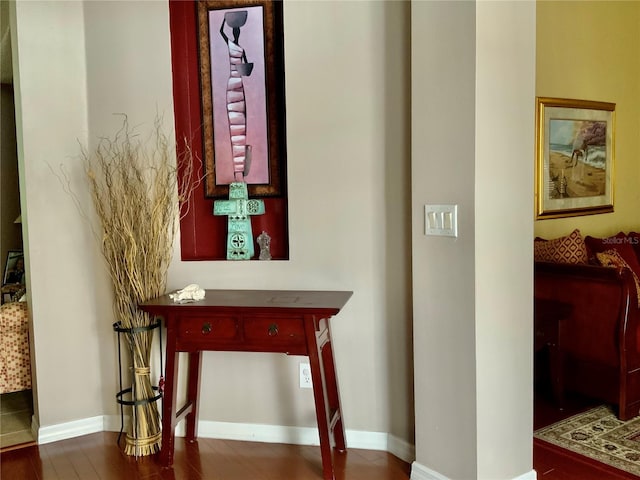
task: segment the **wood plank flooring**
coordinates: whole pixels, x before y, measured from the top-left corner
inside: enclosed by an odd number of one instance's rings
[[[123,454],[116,442],[117,432],[103,432],[39,446],[32,446],[0,452],[0,479],[5,480],[208,480],[322,480],[320,447],[208,439],[202,438],[190,445],[181,438],[176,439],[175,463],[173,469],[162,469],[153,458],[144,457],[137,460]],[[539,480],[629,480],[637,477],[535,439],[533,445],[533,465]],[[410,480],[411,465],[386,452],[351,449],[345,454],[335,456],[337,480]],[[597,401],[569,395],[564,409],[558,409],[546,394],[535,394],[534,425],[536,429],[595,406]]]
[[[176,454],[173,469],[163,469],[150,457],[135,459],[124,455],[116,443],[117,433],[103,432],[39,446],[33,446],[0,452],[0,478],[8,480],[243,480],[322,480],[322,474],[319,447],[207,439],[200,439],[193,445],[180,438],[176,438]],[[539,480],[630,480],[638,477],[614,470],[596,462],[534,440],[533,465]],[[410,465],[385,452],[350,449],[345,455],[336,454],[336,480],[410,480]]]
[[[322,480],[320,447],[207,439],[199,439],[195,444],[189,444],[182,438],[176,438],[175,462],[172,469],[162,469],[151,456],[136,459],[124,455],[116,443],[117,433],[103,432],[72,439],[0,453],[0,478],[22,480],[237,480]],[[335,454],[336,480],[409,480],[410,465],[385,452],[354,449],[349,449],[346,454]]]

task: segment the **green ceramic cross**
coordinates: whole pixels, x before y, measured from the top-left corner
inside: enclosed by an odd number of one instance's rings
[[[227,250],[227,260],[246,260],[251,259],[254,255],[254,248],[250,215],[260,215],[265,213],[264,200],[248,199],[247,184],[243,182],[234,182],[229,185],[229,200],[216,200],[214,203],[214,215],[224,215],[228,216]]]

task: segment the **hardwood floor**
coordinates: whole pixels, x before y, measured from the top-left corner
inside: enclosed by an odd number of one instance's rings
[[[39,446],[29,446],[0,453],[0,478],[11,480],[202,480],[322,480],[321,460],[319,447],[208,439],[202,438],[190,445],[181,438],[176,439],[175,463],[173,469],[161,469],[153,458],[144,457],[137,460],[124,455],[116,443],[117,433],[103,432]],[[638,478],[538,440],[533,441],[533,465],[539,480],[629,480]],[[345,455],[336,454],[336,480],[409,480],[412,466],[385,452],[350,449]],[[543,391],[535,393],[534,428],[537,429],[598,405],[595,401],[577,396],[568,395],[565,407],[561,410],[556,407],[549,394]]]
[[[34,446],[0,453],[0,478],[22,480],[203,480],[322,480],[320,447],[207,439],[199,439],[195,444],[189,444],[182,438],[176,438],[175,462],[172,469],[163,469],[150,457],[135,459],[124,455],[116,443],[117,433],[104,432],[39,446]],[[335,454],[336,480],[408,480],[410,473],[410,465],[385,452],[350,449],[346,454]]]

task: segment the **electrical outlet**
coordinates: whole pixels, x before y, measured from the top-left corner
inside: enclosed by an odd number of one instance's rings
[[[299,384],[300,388],[312,388],[312,382],[310,366],[308,363],[299,363]]]

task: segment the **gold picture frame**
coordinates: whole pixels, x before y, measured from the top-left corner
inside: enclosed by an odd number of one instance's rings
[[[535,191],[536,219],[542,219],[597,214],[613,212],[614,208],[615,109],[615,103],[593,101],[537,97],[536,106],[536,182]]]

